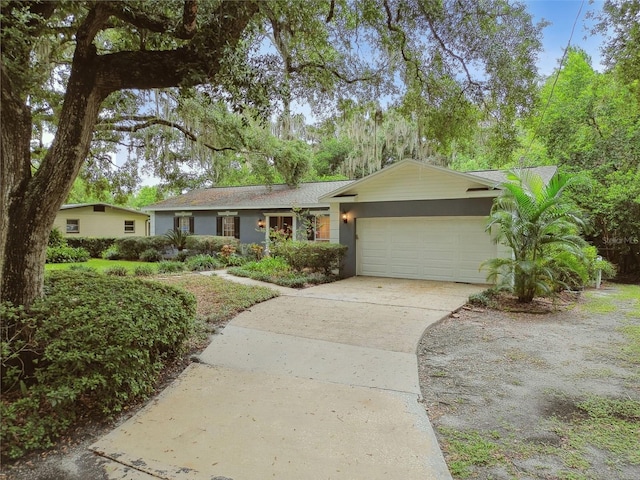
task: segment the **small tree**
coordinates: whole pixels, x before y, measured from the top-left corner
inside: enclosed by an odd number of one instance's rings
[[[585,242],[578,234],[579,228],[584,225],[582,219],[571,211],[571,206],[563,197],[563,192],[570,182],[569,176],[557,174],[547,185],[539,175],[528,172],[521,173],[509,172],[507,181],[502,184],[504,191],[494,202],[486,230],[497,227],[496,241],[510,247],[513,253],[512,258],[494,258],[484,263],[489,269],[488,279],[494,283],[500,277],[503,283],[509,285],[520,302],[531,302],[534,296],[551,292],[562,278],[552,264],[553,256],[552,249],[556,251],[566,251],[580,258],[582,256],[581,247]]]

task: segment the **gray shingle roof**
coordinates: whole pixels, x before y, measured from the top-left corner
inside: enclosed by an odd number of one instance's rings
[[[317,207],[326,207],[330,205],[319,202],[319,198],[330,192],[343,187],[352,182],[351,180],[343,181],[320,182],[304,183],[295,188],[280,184],[269,186],[260,185],[252,186],[220,187],[196,190],[145,207],[144,210],[154,211],[182,209],[243,209],[287,208],[296,207],[304,208]]]
[[[493,181],[497,184],[499,184],[507,180],[507,174],[508,170],[484,170],[480,171],[469,171],[464,173],[473,175]],[[528,167],[521,169],[511,169],[517,172],[518,170],[531,171],[541,176],[545,183],[549,182],[557,170],[557,166],[544,166],[540,167]]]
[[[149,215],[145,212],[137,209],[119,206],[100,202],[94,203],[69,204],[62,205],[59,210],[66,210],[78,208],[91,207],[97,205],[99,205],[112,208],[113,209],[125,211],[127,212],[140,214],[145,215]]]

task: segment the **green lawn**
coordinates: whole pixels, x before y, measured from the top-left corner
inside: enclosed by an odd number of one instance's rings
[[[45,267],[45,271],[49,271],[67,269],[72,266],[77,266],[79,265],[96,269],[96,270],[101,272],[108,268],[116,266],[124,266],[131,274],[136,267],[144,265],[154,265],[153,263],[136,261],[114,260],[96,259],[92,258],[86,262],[74,263],[46,264]]]

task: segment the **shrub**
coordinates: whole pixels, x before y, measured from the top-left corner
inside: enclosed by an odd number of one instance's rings
[[[89,252],[82,248],[75,248],[62,245],[64,246],[51,247],[47,247],[46,258],[46,263],[67,263],[86,262],[90,257]]]
[[[80,237],[71,237],[66,240],[70,246],[78,248],[85,248],[90,254],[91,258],[101,258],[104,251],[113,246],[117,238],[102,238]]]
[[[239,246],[239,241],[232,237],[200,235],[191,235],[187,237],[186,243],[186,247],[189,251],[201,254],[213,255],[221,251],[224,245],[232,245],[237,249]]]
[[[257,244],[254,243],[249,245],[249,251],[254,258],[254,259],[259,261],[263,258],[264,252],[264,246]]]
[[[122,238],[118,238],[115,243],[121,259],[130,260],[138,260],[143,252],[148,249],[153,247],[151,237],[124,237]]]
[[[122,277],[127,276],[128,272],[127,268],[121,265],[114,265],[116,266],[109,267],[105,269],[104,270],[104,274],[114,276],[118,276]]]
[[[162,260],[163,259],[162,255],[157,249],[153,248],[149,248],[142,252],[142,253],[139,258],[141,261],[148,262],[158,262]]]
[[[149,276],[153,275],[156,271],[156,270],[153,266],[149,265],[143,265],[135,267],[134,272],[133,272],[135,276],[140,277],[145,276]]]
[[[96,268],[88,266],[89,265],[72,265],[70,266],[69,266],[68,270],[72,271],[81,272],[97,272]]]
[[[190,235],[189,233],[184,231],[180,229],[174,229],[168,231],[165,235],[169,243],[175,247],[178,251],[182,251],[186,247],[187,239]]]
[[[211,255],[198,255],[191,257],[186,260],[186,268],[191,271],[202,271],[213,270],[219,268],[223,266],[221,262],[216,258]]]
[[[103,259],[110,260],[119,260],[122,258],[118,248],[115,244],[106,249],[101,255]]]
[[[54,227],[50,233],[48,241],[48,247],[59,247],[67,245],[67,242],[59,228]]]
[[[242,269],[248,272],[262,273],[268,275],[279,274],[292,271],[290,266],[282,257],[267,257],[259,261],[247,262]]]
[[[190,252],[186,251],[183,250],[178,252],[173,259],[175,261],[180,262],[184,262],[191,256]]]
[[[158,273],[173,273],[185,271],[185,267],[184,263],[177,261],[163,261],[158,263]]]
[[[111,277],[94,273],[59,271],[48,274],[45,280],[46,296],[34,303],[28,315],[19,307],[0,305],[3,397],[1,405],[2,425],[0,440],[3,456],[17,458],[27,450],[46,447],[69,426],[77,415],[91,409],[107,413],[117,412],[129,403],[150,393],[164,362],[181,351],[192,330],[195,313],[195,298],[190,294],[163,284],[130,278]]]
[[[299,271],[306,269],[323,272],[328,275],[334,269],[338,269],[347,250],[347,247],[343,245],[330,243],[291,241],[284,241],[274,244],[271,251],[273,255],[282,257],[294,270]]]

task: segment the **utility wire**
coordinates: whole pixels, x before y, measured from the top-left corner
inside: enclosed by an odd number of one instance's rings
[[[575,28],[580,17],[585,1],[586,0],[582,0],[581,4],[573,24],[569,39],[563,53],[549,96],[539,119],[530,142],[523,156],[520,157],[520,168],[524,168],[525,159],[529,153],[533,143],[537,136],[545,114],[550,104],[554,91],[556,85],[569,49],[571,45],[572,38],[574,34]]]

